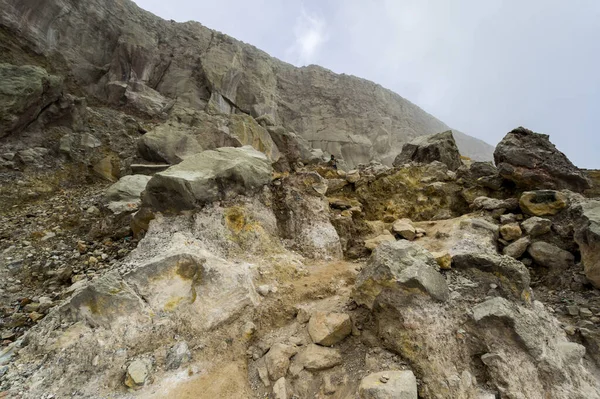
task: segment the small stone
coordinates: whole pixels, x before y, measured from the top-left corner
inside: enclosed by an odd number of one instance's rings
[[[95,206],[90,206],[86,211],[86,212],[88,215],[97,216],[101,214],[100,210]]]
[[[589,317],[593,316],[593,313],[589,310],[591,309],[585,308],[580,308],[579,310],[579,314],[584,317]]]
[[[310,314],[309,310],[305,307],[299,306],[297,312],[297,314],[296,318],[298,322],[302,324],[307,323],[310,319]]]
[[[435,259],[441,270],[451,270],[452,258],[450,254],[446,252],[433,252],[432,254]]]
[[[495,362],[502,361],[502,359],[500,355],[495,353],[487,353],[481,356],[482,361],[485,365],[489,366]]]
[[[500,233],[504,239],[508,241],[512,241],[516,240],[521,237],[522,233],[521,228],[520,228],[518,223],[510,223],[508,224],[502,225],[500,228]]]
[[[531,242],[530,238],[526,236],[521,238],[506,246],[503,250],[503,254],[511,257],[517,259],[521,257],[526,251]]]
[[[256,325],[255,324],[251,322],[247,322],[244,326],[244,334],[243,332],[244,337],[249,338],[253,336],[257,329]]]
[[[387,383],[389,380],[389,376],[387,375],[383,375],[380,377],[380,381],[383,383]]]
[[[273,391],[274,399],[286,399],[288,398],[286,385],[286,381],[284,377],[282,377],[276,381],[273,387]]]
[[[357,170],[352,170],[346,173],[346,179],[348,182],[349,183],[353,184],[359,181],[361,177],[359,171]]]
[[[566,333],[571,336],[575,335],[576,331],[576,327],[571,325],[568,325],[563,328],[565,332]]]
[[[399,219],[394,222],[392,227],[392,231],[397,234],[406,239],[411,241],[415,239],[416,235],[416,230],[412,223],[411,219]]]
[[[499,287],[495,284],[493,282],[491,285],[490,283],[490,288],[493,290]]]
[[[261,286],[257,287],[257,292],[263,297],[268,295],[271,291],[271,287],[268,285],[259,285]]]
[[[551,220],[535,216],[529,218],[521,223],[522,228],[526,234],[532,237],[536,237],[551,232],[552,221]]]
[[[504,225],[505,224],[513,223],[517,221],[516,215],[512,213],[508,213],[510,214],[501,215],[500,218],[500,223]]]
[[[41,241],[46,241],[52,238],[56,237],[56,233],[52,232],[47,232],[41,239]]]
[[[179,368],[183,364],[187,363],[191,358],[191,353],[188,346],[187,342],[179,342],[171,348],[167,354],[166,361],[166,370],[174,370]]]
[[[295,346],[287,345],[280,343],[276,343],[271,347],[269,351],[265,356],[265,364],[271,381],[276,381],[285,376],[287,373],[290,363],[290,358],[298,352],[298,350]]]
[[[128,367],[125,381],[125,385],[131,388],[138,389],[144,385],[149,375],[149,366],[147,362],[142,360],[134,360]]]
[[[568,314],[572,316],[578,316],[579,314],[579,308],[576,306],[567,306],[566,309]]]
[[[29,314],[29,318],[34,322],[41,320],[44,316],[45,315],[37,312],[32,312]]]
[[[97,258],[92,256],[88,259],[88,263],[91,265],[94,265],[98,263],[98,259]]]

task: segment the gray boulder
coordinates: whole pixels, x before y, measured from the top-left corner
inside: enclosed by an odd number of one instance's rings
[[[518,186],[529,190],[542,189],[553,189],[558,190],[567,189],[577,192],[582,192],[590,187],[590,182],[581,170],[573,165],[566,156],[551,143],[548,135],[536,133],[522,127],[520,127],[508,133],[497,146],[493,156],[501,176],[512,181]]]
[[[416,378],[411,370],[404,370],[402,371],[386,371],[370,374],[361,381],[359,388],[359,399],[418,399]]]
[[[391,242],[384,242],[378,246],[357,278],[355,286],[355,300],[360,303],[372,308],[376,300],[399,299],[419,293],[430,296],[438,301],[446,301],[449,297],[449,291],[445,278],[437,271],[438,265],[432,254],[417,244],[403,240]]]
[[[531,244],[528,249],[528,252],[537,264],[548,268],[552,270],[560,271],[574,265],[574,256],[569,252],[549,243],[540,241]]]
[[[581,215],[575,231],[575,241],[579,246],[585,273],[588,280],[597,287],[600,288],[600,201],[594,200],[585,202],[577,208]]]
[[[399,166],[409,162],[428,163],[435,161],[439,161],[447,165],[450,170],[454,171],[458,169],[462,164],[459,151],[451,130],[445,132],[427,136],[418,137],[403,146],[402,151],[394,161],[394,166]]]
[[[209,150],[189,157],[184,161],[162,172],[155,174],[148,183],[143,200],[143,204],[160,211],[178,211],[195,208],[219,200],[224,200],[242,194],[251,194],[257,191],[270,182],[272,174],[272,168],[266,156],[249,146],[238,148],[221,148],[213,151]]]
[[[0,63],[0,138],[22,130],[39,116],[42,110],[60,98],[62,90],[62,79],[56,76],[50,75],[45,69],[32,65],[17,66],[9,64]]]

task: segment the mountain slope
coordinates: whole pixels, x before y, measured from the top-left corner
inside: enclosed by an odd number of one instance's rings
[[[0,23],[3,37],[0,61],[42,64],[50,71],[67,79],[66,87],[72,92],[90,97],[113,106],[127,106],[152,116],[167,115],[174,105],[226,116],[232,113],[245,113],[296,132],[308,140],[312,145],[342,157],[351,166],[372,160],[379,160],[390,163],[406,141],[416,136],[448,130],[447,126],[404,98],[374,83],[351,76],[337,74],[317,66],[298,68],[273,58],[252,46],[211,30],[196,22],[178,23],[163,20],[139,8],[132,1],[94,0],[83,3],[75,0],[0,0]],[[464,155],[477,159],[490,159],[492,147],[469,136],[457,134],[457,140]]]

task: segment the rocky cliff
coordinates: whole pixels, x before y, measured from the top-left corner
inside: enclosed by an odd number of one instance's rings
[[[63,94],[87,97],[90,104],[105,105],[163,120],[180,119],[173,110],[184,108],[203,115],[195,118],[209,119],[211,123],[204,123],[203,130],[227,129],[229,114],[247,114],[267,125],[280,125],[306,139],[312,147],[321,149],[344,159],[350,167],[376,159],[390,165],[405,142],[417,136],[448,130],[448,126],[398,95],[374,83],[351,76],[339,75],[318,66],[298,68],[280,61],[253,47],[194,22],[178,23],[163,20],[139,8],[131,1],[92,1],[84,3],[73,0],[0,0],[1,62],[19,65],[30,64],[45,68],[48,73],[64,80]],[[480,140],[455,132],[462,154],[475,159],[490,160],[493,148]],[[17,120],[3,134],[22,130],[38,115],[34,113],[25,120]],[[201,144],[207,134],[199,131]]]

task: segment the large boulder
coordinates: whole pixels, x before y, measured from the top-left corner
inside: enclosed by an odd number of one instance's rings
[[[138,151],[141,157],[148,161],[155,162],[165,162],[171,164],[178,164],[187,157],[199,153],[204,150],[192,133],[187,129],[172,125],[165,124],[157,127],[140,138],[138,142]]]
[[[508,133],[497,146],[493,156],[501,176],[514,182],[517,186],[527,189],[553,189],[558,190],[567,189],[577,192],[581,192],[590,187],[590,183],[582,171],[573,165],[566,156],[551,143],[548,135],[536,133],[522,127],[520,127]]]
[[[209,150],[189,157],[181,163],[154,175],[148,183],[143,200],[143,204],[160,211],[178,211],[195,208],[215,201],[227,199],[237,195],[254,193],[270,182],[272,174],[272,168],[266,156],[248,146],[238,148],[221,148],[213,151]]]
[[[42,110],[52,103],[59,99],[62,91],[62,79],[56,76],[50,75],[45,69],[30,65],[18,66],[7,64],[0,64],[0,138],[23,129],[38,117]]]
[[[415,295],[428,295],[438,301],[446,301],[449,297],[449,291],[445,278],[437,271],[438,265],[432,254],[417,244],[404,240],[390,242],[384,242],[377,247],[358,277],[355,286],[355,300],[371,309],[376,301],[390,299],[394,300]]]
[[[402,151],[394,161],[394,166],[399,166],[409,162],[428,163],[435,161],[439,161],[447,165],[449,169],[454,171],[458,169],[462,164],[459,151],[451,130],[445,132],[432,135],[418,137],[403,146]]]
[[[581,215],[580,221],[575,231],[575,240],[579,247],[581,254],[585,274],[589,281],[600,289],[600,201],[594,200],[583,203],[579,208]]]

